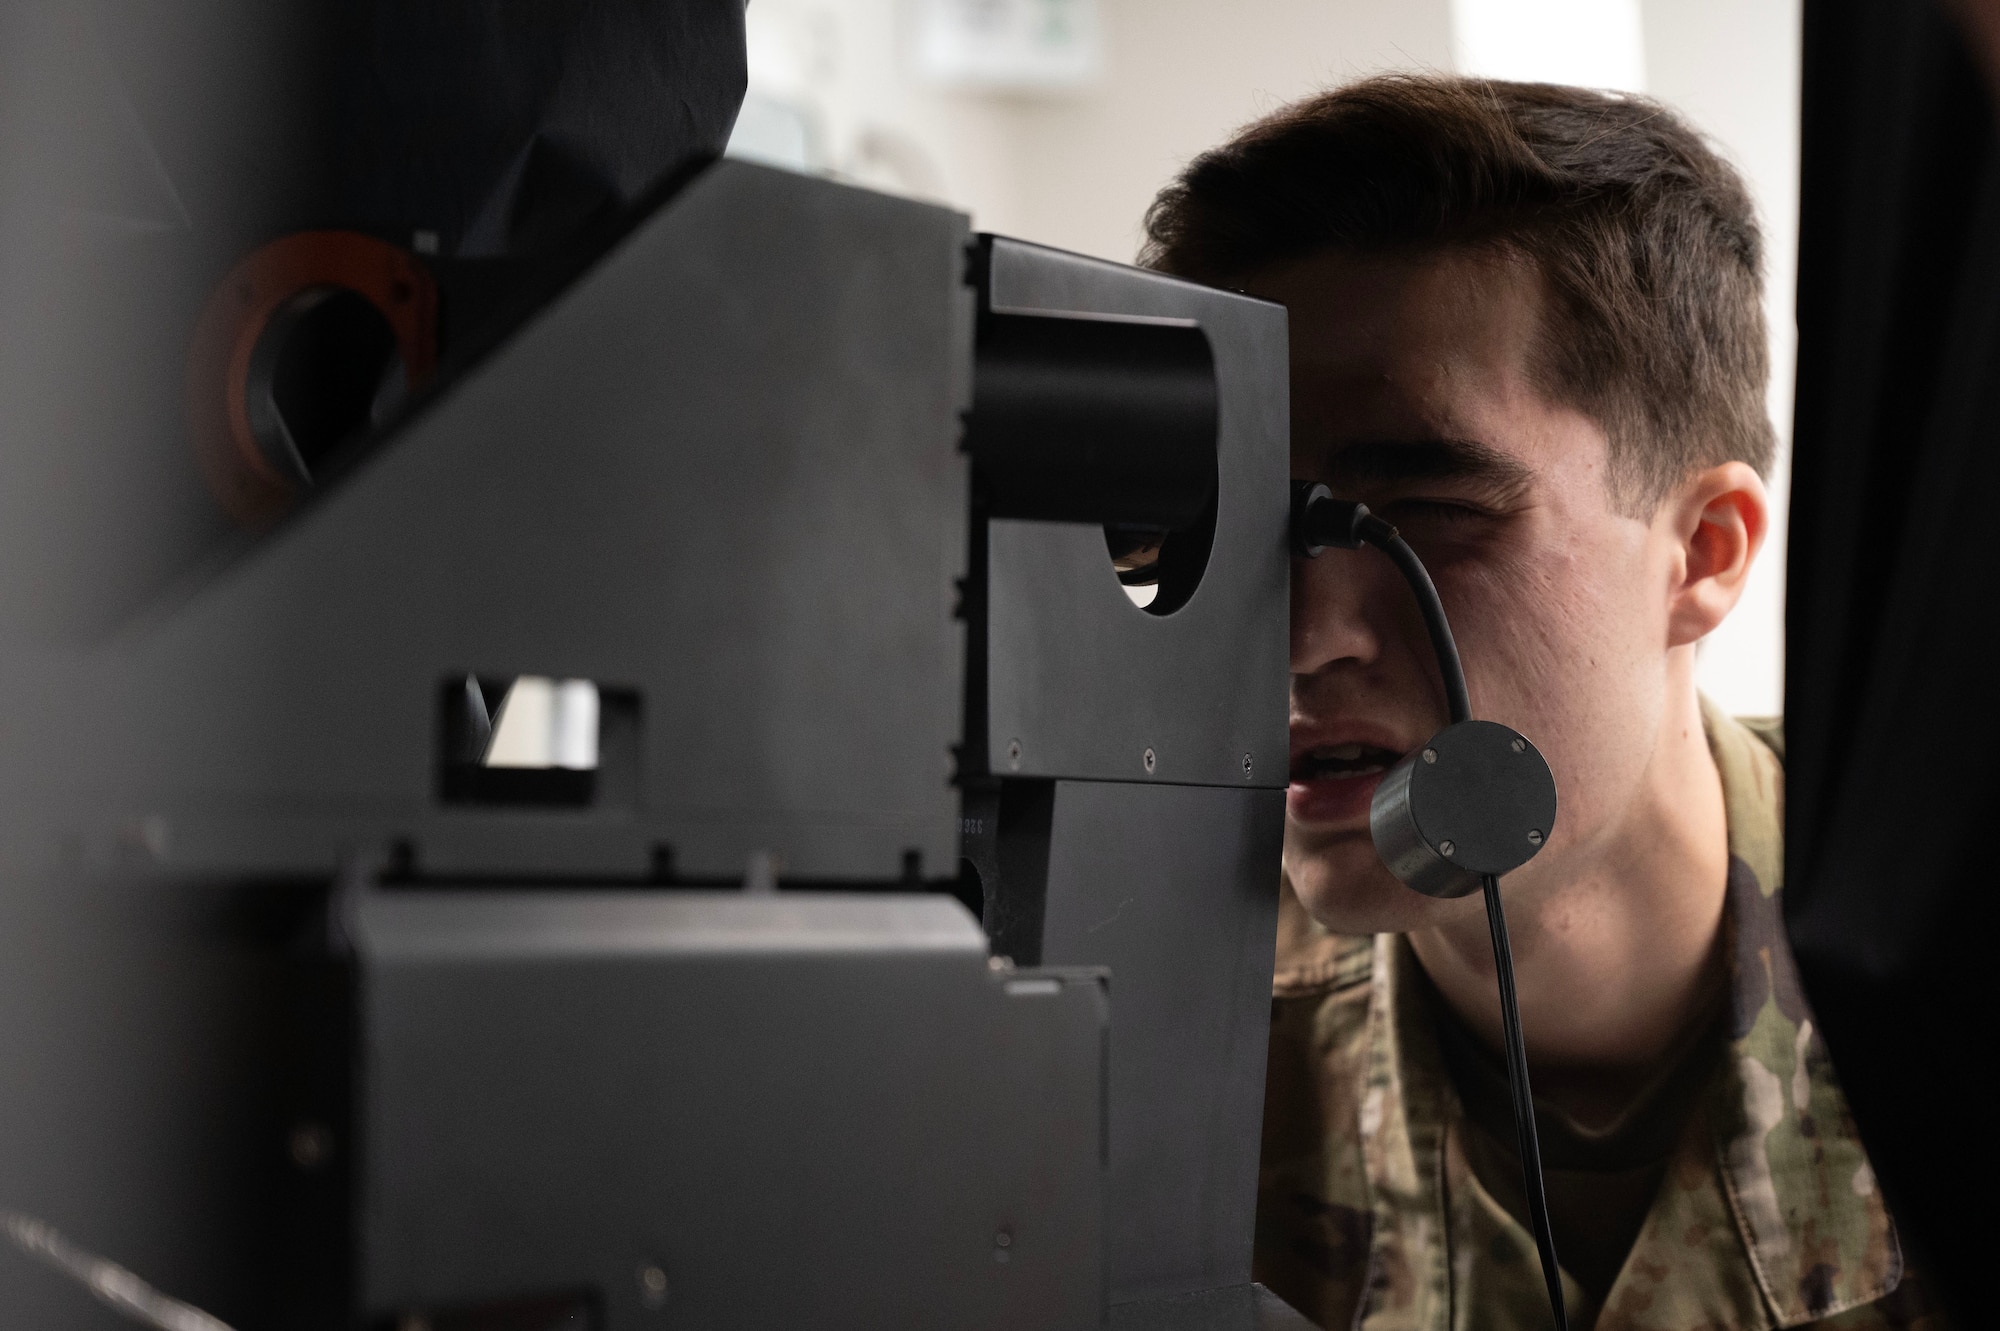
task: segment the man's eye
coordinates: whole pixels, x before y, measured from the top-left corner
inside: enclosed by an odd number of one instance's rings
[[[1382,510],[1386,519],[1396,525],[1454,525],[1474,522],[1490,516],[1485,511],[1465,504],[1442,500],[1411,500],[1395,500]]]

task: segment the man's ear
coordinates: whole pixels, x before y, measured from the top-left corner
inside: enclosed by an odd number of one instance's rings
[[[1695,642],[1718,626],[1741,598],[1752,564],[1769,531],[1769,498],[1762,480],[1747,463],[1731,461],[1695,474],[1662,505],[1655,521],[1677,546],[1679,575],[1670,589],[1668,644],[1673,647]]]

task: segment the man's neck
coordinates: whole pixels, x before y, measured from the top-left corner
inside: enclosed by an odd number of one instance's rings
[[[1620,821],[1563,881],[1526,896],[1506,897],[1524,1036],[1538,1093],[1586,1123],[1612,1118],[1696,1022],[1709,1013],[1723,979],[1718,944],[1727,878],[1727,824],[1720,778],[1707,744],[1691,678],[1674,680],[1673,698],[1637,795]],[[1482,914],[1409,935],[1415,952],[1435,985],[1460,1018],[1496,1050],[1502,1046],[1489,934]]]

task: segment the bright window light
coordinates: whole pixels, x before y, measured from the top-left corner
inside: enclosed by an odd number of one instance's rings
[[[1645,59],[1640,0],[1450,0],[1454,53],[1460,73],[1512,80],[1572,84],[1634,92],[1646,91]]]

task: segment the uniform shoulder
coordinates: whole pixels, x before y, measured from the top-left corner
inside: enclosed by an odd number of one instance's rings
[[[1781,764],[1786,760],[1783,716],[1746,716],[1734,718],[1738,723],[1764,743],[1776,756]]]

